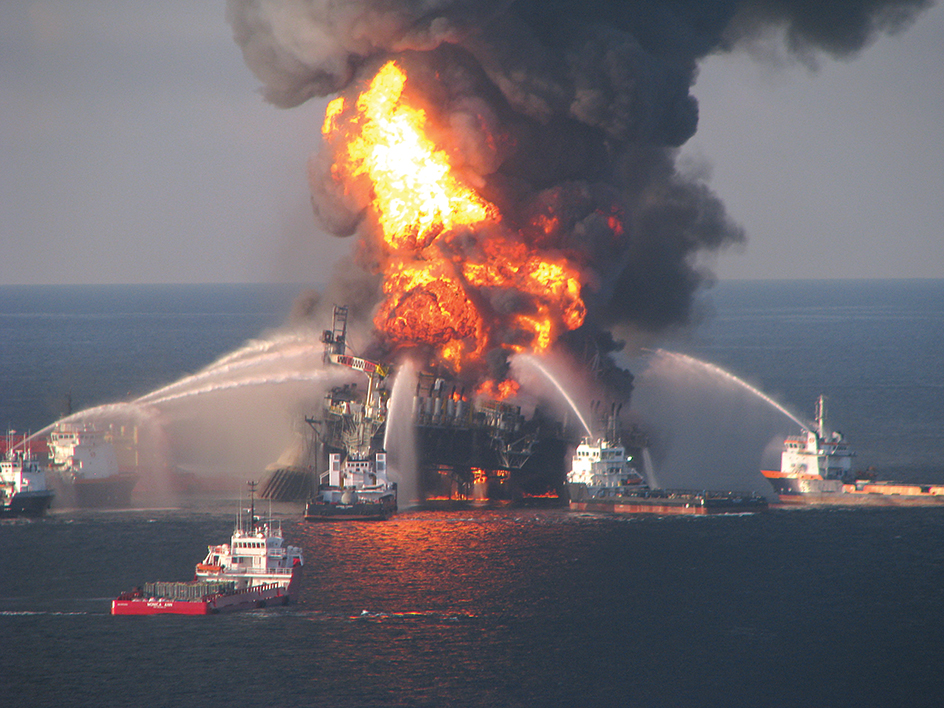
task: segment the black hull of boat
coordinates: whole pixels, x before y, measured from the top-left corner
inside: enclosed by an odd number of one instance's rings
[[[573,511],[623,513],[631,514],[646,513],[666,515],[700,515],[754,513],[767,510],[769,505],[765,497],[750,493],[723,491],[672,490],[668,489],[642,490],[606,496],[590,496],[583,485],[567,484],[570,495],[569,508]]]
[[[319,502],[309,502],[306,506],[304,517],[304,521],[317,522],[357,521],[374,520],[386,520],[397,512],[397,504],[395,498],[391,497],[380,502],[346,504]]]
[[[43,516],[54,498],[54,493],[50,490],[40,492],[25,492],[17,493],[0,505],[0,517],[6,518],[11,517],[39,517]]]

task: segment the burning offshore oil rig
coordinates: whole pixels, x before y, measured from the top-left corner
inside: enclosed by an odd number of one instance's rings
[[[563,424],[537,411],[529,418],[522,414],[521,406],[481,395],[469,396],[463,386],[444,373],[418,373],[409,413],[415,447],[415,469],[402,472],[417,475],[419,503],[434,504],[438,502],[553,500],[560,499],[565,477],[565,459],[568,446]],[[325,489],[376,484],[386,479],[386,434],[389,415],[391,367],[346,353],[348,307],[335,306],[332,328],[322,332],[325,364],[346,367],[363,373],[367,379],[366,388],[350,383],[331,388],[325,395],[321,412],[304,419],[309,432],[290,464],[270,464],[261,497],[284,501],[309,499]],[[415,501],[401,499],[401,505]]]
[[[804,2],[645,3],[584,0],[552,4],[534,2],[330,3],[230,0],[227,13],[237,40],[268,101],[289,109],[317,96],[328,97],[318,150],[307,162],[313,212],[322,230],[357,242],[324,294],[325,302],[345,303],[372,332],[364,362],[374,362],[369,395],[351,388],[329,391],[324,410],[309,424],[320,450],[350,450],[352,436],[368,435],[373,451],[386,426],[384,366],[410,353],[423,369],[416,385],[413,421],[426,495],[478,488],[495,495],[554,489],[564,446],[560,425],[536,413],[528,420],[514,404],[516,382],[507,376],[510,357],[558,352],[577,362],[591,361],[600,398],[627,403],[632,379],[608,357],[619,345],[613,335],[646,337],[693,320],[693,295],[712,278],[703,255],[744,241],[745,234],[710,187],[706,170],[678,164],[679,148],[696,133],[699,103],[691,92],[701,59],[782,29],[792,52],[854,53],[880,32],[901,27],[925,2],[888,3]],[[304,475],[273,475],[274,487],[301,484]],[[823,11],[837,21],[822,23]]]
[[[559,498],[564,488],[567,444],[563,423],[537,409],[527,415],[515,402],[521,384],[509,375],[511,356],[547,354],[556,346],[571,354],[596,350],[596,359],[612,376],[599,387],[628,395],[629,386],[612,386],[614,367],[605,355],[613,341],[597,323],[588,322],[584,287],[595,280],[588,256],[566,235],[577,226],[578,213],[559,209],[556,198],[515,216],[505,212],[512,204],[491,189],[475,188],[452,163],[458,154],[437,142],[444,134],[423,92],[434,89],[440,79],[413,56],[384,62],[357,94],[340,95],[328,104],[322,131],[331,164],[322,181],[311,183],[317,212],[324,218],[351,216],[350,230],[359,232],[357,261],[367,275],[356,289],[367,294],[352,308],[334,306],[332,328],[323,333],[325,366],[345,366],[367,376],[367,389],[350,384],[328,390],[321,411],[307,420],[312,440],[308,462],[276,465],[263,488],[263,497],[306,496],[325,499],[328,489],[342,493],[346,486],[383,486],[388,466],[384,439],[389,428],[388,363],[407,355],[420,363],[410,411],[419,497],[423,500]],[[370,313],[370,343],[363,357],[348,354],[348,317],[356,309],[360,325]],[[622,213],[612,204],[591,218],[612,236],[623,237]],[[616,375],[624,384],[632,378],[624,371]],[[454,58],[446,48],[440,59]]]

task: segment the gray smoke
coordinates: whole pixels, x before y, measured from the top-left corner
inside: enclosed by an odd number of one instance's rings
[[[696,77],[698,60],[713,52],[728,51],[757,36],[781,29],[789,49],[801,56],[854,54],[881,32],[894,32],[906,26],[929,0],[498,0],[228,0],[228,16],[247,63],[263,84],[264,97],[278,106],[293,107],[313,97],[358,90],[384,60],[396,58],[407,67],[408,90],[426,106],[451,154],[460,156],[462,169],[530,246],[570,254],[591,273],[583,295],[589,309],[586,325],[566,338],[572,351],[601,346],[610,327],[624,323],[649,332],[690,319],[693,293],[711,277],[696,267],[696,254],[743,241],[745,235],[703,181],[680,174],[675,165],[676,149],[695,133],[699,108],[690,91]],[[329,155],[313,162],[310,176],[315,209],[326,228],[340,235],[356,234],[366,206],[331,183]],[[551,232],[533,227],[540,217],[555,214],[557,221]]]

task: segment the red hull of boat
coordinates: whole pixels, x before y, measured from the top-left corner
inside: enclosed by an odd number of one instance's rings
[[[247,609],[260,608],[270,605],[287,605],[290,600],[289,589],[281,586],[259,586],[235,593],[211,595],[198,600],[176,600],[160,598],[128,597],[120,597],[112,601],[111,615],[155,615],[160,614],[203,615]]]

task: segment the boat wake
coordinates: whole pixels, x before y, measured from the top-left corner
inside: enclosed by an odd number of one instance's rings
[[[36,610],[0,610],[0,616],[65,616],[88,615],[93,613],[86,611],[58,611]]]

